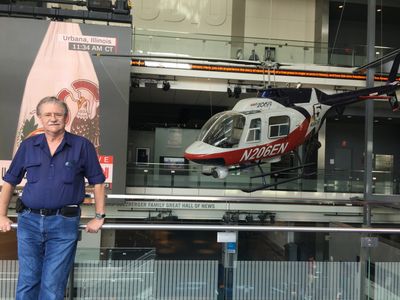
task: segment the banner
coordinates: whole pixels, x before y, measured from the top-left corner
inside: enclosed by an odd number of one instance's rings
[[[85,41],[78,24],[62,22],[51,22],[29,74],[26,82],[20,111],[17,131],[13,153],[18,149],[19,145],[25,138],[44,132],[36,115],[36,106],[41,99],[47,96],[56,96],[67,103],[69,110],[69,121],[66,127],[67,131],[86,137],[94,144],[97,151],[99,151],[100,143],[99,112],[100,100],[98,79],[88,52],[76,50],[70,44],[76,45],[75,41]]]

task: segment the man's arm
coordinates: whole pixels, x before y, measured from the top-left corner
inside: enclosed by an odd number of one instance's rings
[[[15,187],[9,183],[8,182],[4,182],[2,188],[0,196],[0,232],[6,232],[11,230],[11,226],[12,222],[7,216],[9,203],[10,203]]]
[[[95,184],[94,187],[95,213],[98,214],[105,214],[105,187],[104,183],[100,183],[102,184]],[[87,223],[85,231],[88,232],[94,233],[98,231],[104,223],[104,219],[100,219],[94,218]]]

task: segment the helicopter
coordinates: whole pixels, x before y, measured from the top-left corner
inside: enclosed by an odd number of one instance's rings
[[[400,54],[397,54],[392,65],[386,85],[329,95],[316,88],[264,88],[258,91],[257,96],[253,98],[242,99],[230,110],[219,113],[213,116],[204,124],[196,141],[185,150],[184,157],[188,160],[203,165],[203,174],[223,179],[232,171],[258,166],[261,173],[251,178],[261,177],[263,181],[262,185],[242,190],[248,192],[265,189],[312,174],[305,174],[304,170],[315,164],[307,161],[312,153],[318,150],[320,146],[317,135],[329,111],[334,110],[341,114],[347,105],[368,99],[387,99],[393,111],[399,110],[399,105],[396,92],[400,87],[400,82],[396,80],[400,59]],[[261,164],[279,162],[283,156],[290,153],[295,153],[300,163],[296,166],[287,168],[272,172],[264,173]],[[301,170],[301,175],[277,182],[267,184],[265,178],[278,173],[287,172],[292,170]],[[302,144],[307,147],[305,159],[301,159],[297,151]]]

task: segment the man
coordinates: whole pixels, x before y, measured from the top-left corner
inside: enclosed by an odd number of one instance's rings
[[[105,178],[101,169],[94,146],[85,138],[66,132],[65,127],[68,121],[68,108],[66,104],[54,97],[44,97],[37,106],[36,113],[43,127],[44,134],[35,135],[22,142],[4,178],[4,183],[0,196],[0,232],[8,232],[11,228],[11,221],[7,216],[8,206],[16,185],[20,183],[26,172],[27,182],[23,190],[21,207],[18,211],[18,228],[17,233],[19,265],[19,272],[16,300],[56,300],[63,299],[69,272],[73,264],[79,232],[80,210],[79,205],[84,199],[84,176],[94,187],[95,209],[95,218],[89,221],[86,226],[86,232],[96,232],[103,226],[105,214],[104,185]]]

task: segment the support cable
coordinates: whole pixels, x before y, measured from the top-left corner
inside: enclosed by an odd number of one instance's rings
[[[331,63],[332,59],[333,52],[335,48],[339,33],[340,28],[342,21],[343,16],[345,9],[346,4],[346,0],[344,0],[343,3],[343,5],[339,21],[335,35],[334,43],[333,43],[331,52],[328,63]]]

